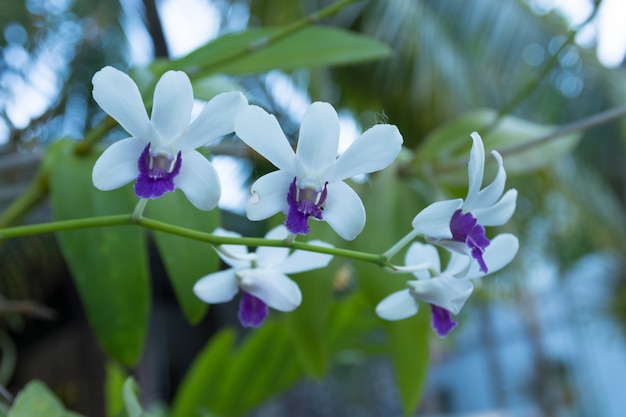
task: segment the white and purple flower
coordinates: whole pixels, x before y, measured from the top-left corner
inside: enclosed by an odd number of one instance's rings
[[[263,220],[281,211],[286,214],[285,226],[293,234],[309,234],[308,218],[326,221],[343,239],[352,240],[362,231],[365,223],[365,210],[359,196],[343,181],[348,178],[381,170],[391,164],[401,150],[403,140],[396,126],[383,124],[373,126],[356,139],[346,151],[337,157],[340,128],[338,115],[330,103],[316,102],[309,107],[302,120],[297,148],[294,152],[275,117],[256,106],[250,106],[235,117],[235,133],[250,147],[270,161],[278,170],[260,177],[251,187],[252,195],[247,207],[248,218],[252,220]]]
[[[471,280],[484,276],[480,264],[470,262],[470,258],[457,252],[453,252],[445,270],[441,271],[440,258],[437,250],[433,245],[414,242],[409,248],[405,257],[405,263],[409,268],[413,265],[421,265],[425,267],[412,273],[418,280],[407,281],[408,288],[394,293],[382,300],[376,307],[376,312],[379,317],[388,320],[400,320],[411,316],[417,313],[419,308],[418,299],[431,305],[432,321],[432,327],[441,338],[446,336],[459,324],[450,316],[458,314],[473,291],[474,286]],[[502,234],[495,237],[483,254],[483,258],[490,266],[490,273],[498,270],[510,263],[515,256],[519,246],[518,239],[510,234]]]
[[[511,188],[503,195],[506,180],[506,176],[501,155],[496,151],[491,151],[498,164],[498,171],[493,182],[481,190],[484,175],[485,153],[483,142],[479,134],[474,131],[471,135],[473,142],[468,167],[468,173],[469,183],[467,197],[463,199],[446,200],[434,203],[422,210],[412,221],[412,227],[430,242],[443,247],[451,251],[467,254],[478,263],[480,271],[486,273],[491,270],[484,258],[485,251],[490,244],[490,240],[486,236],[485,226],[499,226],[507,222],[514,213],[516,206],[517,190]]]
[[[222,245],[215,249],[222,260],[233,268],[209,274],[197,281],[193,288],[194,292],[199,298],[208,303],[221,303],[231,301],[241,289],[242,294],[238,314],[241,324],[246,327],[259,327],[269,313],[268,307],[285,312],[292,311],[301,304],[302,294],[297,284],[285,274],[304,272],[325,267],[332,260],[332,255],[297,250],[290,253],[290,248],[278,247],[259,247],[255,252],[249,253],[245,245]],[[288,235],[287,229],[281,225],[266,233],[265,239],[285,239]],[[240,237],[239,234],[218,228],[214,234],[222,236]],[[317,246],[332,247],[328,243],[318,241],[308,242]]]
[[[151,119],[147,114],[139,89],[128,75],[112,67],[104,67],[93,76],[93,97],[100,107],[120,124],[131,136],[115,143],[105,150],[94,166],[92,174],[93,185],[102,190],[113,190],[135,180],[134,192],[141,199],[155,199],[179,187],[196,207],[203,210],[209,210],[216,206],[221,193],[220,183],[216,170],[208,160],[195,149],[234,131],[234,116],[248,104],[246,98],[239,92],[223,93],[210,100],[195,119],[190,121],[194,101],[191,83],[187,75],[180,71],[167,71],[160,79],[155,87]]]

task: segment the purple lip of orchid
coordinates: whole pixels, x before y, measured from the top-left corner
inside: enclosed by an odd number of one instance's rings
[[[482,225],[478,224],[476,218],[470,213],[463,213],[460,208],[453,215],[450,224],[450,228],[453,235],[452,240],[465,243],[471,251],[472,257],[477,261],[482,272],[487,273],[488,269],[483,257],[486,247],[490,245],[490,241],[486,236],[485,229]]]
[[[447,310],[438,306],[431,304],[432,314],[432,327],[436,332],[439,337],[444,337],[448,335],[459,323],[451,318],[451,313]]]
[[[296,234],[308,234],[310,230],[307,222],[310,215],[322,221],[322,216],[323,206],[327,197],[327,189],[328,181],[324,185],[324,189],[320,192],[306,188],[298,188],[296,184],[296,177],[290,185],[287,197],[289,208],[285,221],[285,225],[290,232]]]
[[[138,162],[139,175],[134,186],[135,194],[140,198],[155,199],[163,195],[168,192],[173,192],[176,187],[174,181],[175,177],[179,174],[182,164],[182,154],[179,150],[175,161],[163,155],[152,156],[150,153],[150,144],[149,142],[139,157]]]
[[[239,306],[238,317],[243,327],[251,327],[256,328],[260,326],[268,315],[269,313],[269,308],[262,300],[252,295],[245,291],[242,291],[242,297]]]

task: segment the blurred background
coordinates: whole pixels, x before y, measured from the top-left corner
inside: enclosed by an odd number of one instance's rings
[[[586,129],[558,158],[529,172],[510,172],[509,186],[519,189],[518,209],[508,229],[520,237],[521,251],[512,267],[484,280],[459,317],[461,324],[447,340],[432,338],[430,366],[419,416],[590,416],[623,417],[626,409],[626,272],[626,122],[620,117]],[[230,80],[243,86],[249,99],[277,114],[283,126],[294,131],[310,101],[330,101],[340,112],[343,134],[352,139],[375,121],[387,120],[400,128],[408,148],[416,150],[437,128],[473,110],[489,108],[541,125],[568,125],[605,111],[626,106],[626,8],[621,0],[456,0],[376,0],[354,3],[323,23],[360,32],[386,42],[392,49],[392,57],[367,64],[239,76]],[[91,98],[91,76],[105,64],[124,70],[141,68],[158,58],[178,58],[220,35],[252,27],[288,24],[333,2],[324,0],[229,1],[225,0],[0,0],[0,209],[4,209],[27,189],[46,147],[63,136],[78,140],[103,116]],[[0,384],[13,394],[33,378],[44,380],[69,408],[93,417],[103,416],[105,357],[98,347],[52,234],[11,240],[0,247],[0,348]],[[391,368],[385,359],[353,354],[338,359],[325,379],[304,381],[260,407],[250,416],[398,416],[402,414]],[[233,306],[214,307],[198,327],[186,323],[156,257],[152,258],[153,310],[147,348],[136,373],[146,404],[167,404],[196,352],[215,328],[231,320]],[[220,206],[225,224],[237,226],[248,196],[244,185],[258,169],[250,159],[240,157],[230,143],[213,150],[213,161],[219,171],[228,173]],[[43,203],[29,212],[26,222],[50,220],[49,208]]]

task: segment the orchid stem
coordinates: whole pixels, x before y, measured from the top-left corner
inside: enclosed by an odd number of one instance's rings
[[[142,218],[143,213],[147,204],[149,200],[145,198],[140,198],[135,208],[131,217],[132,221],[135,222]]]
[[[420,233],[414,229],[406,235],[395,244],[389,249],[382,254],[388,259],[390,259],[404,247],[415,239]]]
[[[81,229],[127,225],[136,225],[144,228],[205,242],[217,246],[226,244],[250,246],[287,247],[292,249],[329,254],[335,256],[366,262],[394,270],[397,268],[390,263],[384,255],[370,253],[346,249],[322,246],[296,241],[288,243],[284,240],[247,237],[220,236],[174,225],[141,216],[136,218],[134,212],[132,215],[128,214],[87,218],[19,226],[0,229],[0,240],[16,237]]]

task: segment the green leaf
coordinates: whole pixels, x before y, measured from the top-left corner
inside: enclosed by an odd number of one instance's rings
[[[150,298],[145,240],[141,229],[133,226],[86,229],[57,233],[57,238],[76,285],[91,325],[104,350],[113,358],[125,365],[133,365],[138,359],[143,347],[147,327]],[[72,153],[72,142],[60,141],[51,147],[46,161],[50,174],[50,193],[54,220],[71,220],[95,216],[131,213],[136,199],[128,187],[112,191],[104,192],[96,189],[91,182],[91,171],[97,156],[78,157]]]
[[[355,242],[355,247],[375,253],[381,253],[388,249],[402,236],[410,230],[412,217],[417,213],[421,204],[417,199],[417,193],[409,187],[409,184],[397,178],[396,171],[393,166],[375,176],[363,201],[369,217],[378,221],[370,221]],[[428,324],[429,312],[425,309],[415,316],[401,321],[392,321],[378,320],[385,332],[387,353],[391,358],[404,409],[406,415],[413,414],[419,404],[428,366],[428,340],[429,334]],[[386,296],[405,287],[405,282],[413,276],[392,274],[380,268],[375,268],[368,264],[356,263],[355,267],[360,285],[372,309]]]
[[[478,131],[490,125],[497,118],[497,111],[490,109],[482,109],[466,113],[438,127],[427,136],[416,152],[415,170],[419,170],[428,165],[435,175],[438,184],[461,185],[467,183],[467,162],[472,143],[470,135],[473,131]],[[510,115],[502,118],[495,127],[482,136],[486,151],[497,150],[502,153],[507,174],[512,175],[526,174],[550,165],[558,158],[569,152],[575,147],[582,135],[580,132],[564,135],[549,141],[543,142],[523,150],[513,150],[516,146],[524,144],[555,131],[557,127],[533,123]]]
[[[189,417],[200,416],[202,411],[208,411],[216,397],[221,381],[229,371],[231,354],[236,334],[232,329],[225,329],[216,334],[206,345],[195,360],[180,386],[173,401],[172,417]]]
[[[55,417],[81,417],[80,415],[72,412],[66,411],[62,404],[42,382],[34,380],[28,383],[24,389],[19,393],[12,408],[8,412],[7,417],[32,417],[36,416]]]
[[[261,327],[250,333],[241,347],[232,358],[227,370],[222,376],[220,383],[214,387],[217,391],[210,409],[218,414],[231,415],[242,415],[250,411],[266,400],[289,387],[304,374],[297,358],[292,354],[293,348],[288,329],[282,323],[274,321],[266,321]]]
[[[207,311],[207,304],[198,299],[193,292],[193,286],[197,280],[205,275],[217,270],[219,266],[219,258],[209,244],[182,237],[156,231],[155,236],[158,249],[179,303],[187,319],[192,323],[198,323]],[[189,228],[200,231],[212,232],[220,224],[219,213],[217,209],[206,212],[198,209],[191,204],[180,190],[165,195],[147,205],[147,211],[151,217],[171,224]]]
[[[140,403],[138,399],[139,388],[135,380],[131,377],[128,377],[124,383],[123,388],[123,398],[126,410],[128,417],[143,417],[144,413]]]
[[[118,365],[114,363],[109,363],[106,368],[106,372],[104,388],[105,396],[105,408],[107,417],[117,417],[124,408],[124,401],[122,396],[124,381],[126,380],[127,376],[126,372]]]
[[[276,27],[248,30],[238,33],[225,35],[201,47],[183,58],[173,61],[160,61],[151,66],[156,75],[175,68],[182,68],[206,75],[219,73],[228,74],[241,74],[258,73],[276,69],[285,70],[293,70],[301,68],[351,64],[388,57],[391,51],[389,47],[376,39],[337,28],[318,26],[310,26],[297,31],[275,41],[269,42],[272,36],[284,31],[284,27]]]

